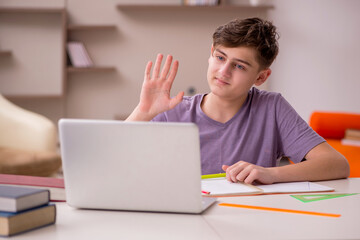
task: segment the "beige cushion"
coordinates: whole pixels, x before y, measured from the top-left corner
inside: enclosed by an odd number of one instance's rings
[[[40,151],[18,150],[12,148],[0,147],[0,173],[7,174],[27,175],[38,176],[49,176],[54,173],[57,172],[61,165],[61,159],[58,153],[47,151]]]
[[[29,111],[18,106],[9,101],[0,94],[0,146],[34,151],[50,151],[57,152],[57,130],[54,123],[47,118],[39,114]]]

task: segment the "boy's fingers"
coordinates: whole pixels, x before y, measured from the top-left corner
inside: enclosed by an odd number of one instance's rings
[[[226,179],[231,182],[238,182],[237,176],[242,172],[244,168],[243,168],[242,164],[236,164],[229,166],[224,165],[222,166],[226,166]]]
[[[230,176],[229,176],[232,182],[237,182],[240,180],[237,177],[243,173],[244,169],[243,169],[240,167],[235,167],[237,168],[233,168],[231,172]]]
[[[153,80],[157,79],[159,76],[161,64],[163,57],[163,55],[162,54],[158,54],[157,57],[155,64],[155,65],[152,76]]]
[[[149,61],[146,66],[145,71],[145,75],[144,73],[145,77],[145,80],[150,80],[150,75],[152,64],[152,63],[153,62]]]
[[[235,181],[237,181],[244,182],[244,181],[249,175],[251,173],[251,169],[249,168],[245,168],[243,169],[239,172],[237,173],[235,177]]]
[[[176,76],[179,64],[179,63],[176,59],[173,64],[169,75],[168,77],[168,81],[170,81],[170,85],[171,87],[173,80],[174,82],[175,76]]]
[[[178,93],[177,96],[176,96],[170,100],[169,108],[171,109],[173,108],[182,101],[184,94],[184,92],[182,91]]]
[[[244,180],[244,183],[251,184],[257,180],[257,177],[255,172],[253,171],[252,170]]]
[[[226,179],[231,182],[232,182],[230,171],[231,170],[231,166],[225,165],[223,165],[222,168],[226,173]]]
[[[168,55],[166,59],[165,64],[161,73],[161,78],[166,79],[167,75],[168,75],[169,71],[172,61],[173,57],[170,55]]]

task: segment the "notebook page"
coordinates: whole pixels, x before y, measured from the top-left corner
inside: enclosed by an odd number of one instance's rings
[[[222,195],[241,195],[252,194],[261,193],[262,191],[254,187],[254,186],[242,183],[232,183],[226,180],[226,178],[215,178],[211,179],[205,179],[201,181],[202,186],[202,190],[210,193],[211,196]]]
[[[314,183],[310,182],[291,182],[287,183],[278,183],[267,185],[257,185],[255,186],[263,190],[263,193],[288,193],[307,192],[316,192],[329,191],[333,191],[334,189],[329,187]]]

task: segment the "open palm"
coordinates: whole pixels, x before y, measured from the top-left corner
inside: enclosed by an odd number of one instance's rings
[[[140,97],[140,102],[138,106],[140,112],[145,113],[152,118],[160,113],[174,108],[177,104],[181,102],[184,94],[183,92],[179,92],[175,98],[171,98],[170,93],[172,85],[176,75],[179,63],[176,61],[172,62],[173,59],[171,55],[167,56],[165,63],[161,72],[160,73],[161,63],[163,58],[163,54],[158,54],[153,71],[151,76],[152,61],[148,62],[147,67],[146,65],[144,80]]]

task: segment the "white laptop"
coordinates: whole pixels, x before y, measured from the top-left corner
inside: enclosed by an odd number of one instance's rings
[[[200,213],[215,202],[215,198],[202,197],[201,190],[201,169],[199,135],[197,125],[189,123],[124,122],[122,121],[100,120],[61,119],[59,122],[60,142],[67,202],[71,206],[79,208],[141,211],[188,213]]]

